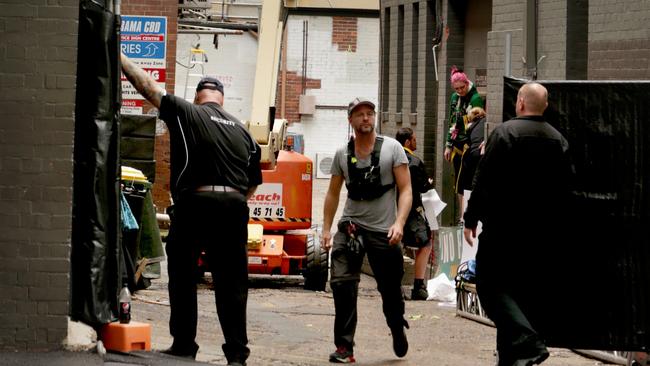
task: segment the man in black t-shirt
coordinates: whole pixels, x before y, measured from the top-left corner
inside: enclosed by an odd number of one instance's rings
[[[166,249],[168,257],[169,291],[171,309],[170,332],[174,339],[172,346],[163,353],[194,359],[199,347],[196,343],[197,309],[196,285],[194,276],[199,254],[204,250],[213,276],[217,311],[225,340],[222,347],[229,365],[244,365],[250,353],[246,330],[247,274],[247,223],[249,219],[247,200],[262,181],[260,165],[260,148],[250,135],[243,124],[223,109],[223,84],[215,78],[205,77],[198,83],[193,104],[173,95],[169,95],[146,73],[122,55],[122,69],[127,78],[140,93],[160,111],[160,117],[168,126],[170,138],[171,166],[170,187],[174,203]]]
[[[413,130],[407,126],[399,129],[396,135],[396,140],[402,144],[406,153],[409,164],[408,165],[411,178],[412,196],[412,204],[410,212],[404,227],[404,234],[402,241],[406,247],[416,248],[414,268],[414,278],[413,287],[411,293],[411,300],[427,300],[428,294],[425,283],[426,271],[430,259],[435,232],[432,232],[424,212],[424,208],[421,195],[429,190],[433,188],[433,180],[427,176],[424,162],[413,153],[417,148],[417,140]]]

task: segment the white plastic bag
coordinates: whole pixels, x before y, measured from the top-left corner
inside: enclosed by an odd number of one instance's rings
[[[449,280],[445,273],[441,273],[441,274],[434,278],[427,281],[427,290],[429,295],[427,300],[434,300],[442,302],[447,302],[451,303],[456,301],[456,293],[454,284]]]
[[[438,230],[439,228],[437,217],[446,206],[446,203],[441,200],[435,189],[432,189],[422,194],[422,200],[425,211],[425,215],[429,224],[431,230]]]

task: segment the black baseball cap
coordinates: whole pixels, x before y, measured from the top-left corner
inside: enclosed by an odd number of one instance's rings
[[[209,76],[206,76],[201,79],[197,85],[196,89],[196,93],[204,89],[218,90],[222,94],[224,94],[224,87],[223,85],[217,78]]]

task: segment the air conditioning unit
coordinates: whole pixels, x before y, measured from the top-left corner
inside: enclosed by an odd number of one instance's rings
[[[316,178],[322,178],[327,179],[331,177],[330,169],[333,162],[334,157],[334,153],[316,153]]]

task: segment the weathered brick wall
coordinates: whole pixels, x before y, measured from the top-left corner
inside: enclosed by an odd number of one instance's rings
[[[648,20],[650,16],[650,3],[642,0],[628,1],[623,3],[604,0],[590,0],[589,5],[588,75],[589,79],[650,79],[650,69],[648,65],[650,61],[650,36],[648,32]]]
[[[306,90],[311,89],[319,89],[321,86],[321,80],[316,80],[308,78],[303,78],[303,76],[299,75],[295,72],[286,72],[286,83],[284,100],[285,106],[285,113],[284,118],[290,123],[301,121],[301,116],[299,112],[299,101],[304,89],[306,95]],[[279,106],[281,96],[277,94],[277,99],[276,106]]]
[[[0,0],[0,110],[0,218],[0,350],[34,350],[59,348],[67,333],[72,193],[72,168],[78,20],[78,0],[16,2]]]
[[[399,128],[406,127],[413,129],[418,139],[418,149],[415,153],[424,159],[430,176],[437,176],[439,167],[436,161],[441,154],[436,146],[439,133],[437,101],[439,88],[434,75],[434,63],[432,50],[433,38],[436,29],[435,16],[435,2],[426,1],[380,0],[382,42],[381,47],[381,83],[380,90],[381,102],[379,119],[381,134],[393,137]]]
[[[123,0],[121,6],[121,14],[126,15],[157,16],[167,16],[167,29],[166,82],[165,87],[168,92],[173,93],[175,84],[176,72],[177,23],[178,2],[174,0]],[[163,122],[158,120],[155,148],[156,172],[155,183],[153,187],[153,199],[159,213],[170,205],[169,191],[170,171],[169,136]],[[144,113],[146,113],[153,107],[146,102],[144,108]]]
[[[347,141],[349,134],[347,115],[347,105],[355,96],[364,96],[376,102],[378,101],[379,35],[379,19],[371,17],[336,16],[290,15],[287,24],[287,84],[285,100],[285,116],[292,122],[288,131],[303,134],[304,138],[305,155],[315,161],[317,153],[332,153]],[[313,115],[298,115],[298,100],[301,90],[303,70],[303,23],[306,19],[308,26],[308,41],[306,65],[306,94],[316,97],[316,109]],[[278,89],[275,115],[280,116],[281,104],[281,94]],[[340,48],[343,37],[348,42],[346,47]]]
[[[525,3],[517,0],[493,0],[492,17],[492,29],[488,34],[488,84],[487,103],[489,110],[488,121],[492,123],[498,123],[502,121],[503,80],[506,57],[506,48],[507,38],[510,37],[511,51],[510,55],[511,65],[511,75],[517,77],[523,77],[525,66],[522,60],[525,53],[524,40],[525,18]]]
[[[448,208],[441,213],[441,222],[444,226],[451,225],[455,219],[456,210],[459,209],[454,191],[454,183],[452,167],[442,156],[447,131],[449,107],[449,99],[453,91],[449,78],[451,66],[455,65],[460,68],[464,68],[465,13],[468,9],[465,3],[452,3],[443,1],[442,14],[448,33],[444,36],[437,55],[438,77],[436,105],[437,111],[437,136],[435,148],[437,149],[438,157],[435,162],[436,168],[434,177],[437,191],[440,193],[442,200],[448,203]]]
[[[431,48],[435,24],[433,3],[425,1],[407,1],[394,0],[380,2],[382,22],[381,32],[383,37],[381,68],[382,81],[381,86],[381,108],[382,114],[379,118],[382,133],[393,137],[399,128],[408,127],[413,129],[419,141],[417,154],[424,158],[430,172],[434,171],[434,163],[436,156],[436,107],[435,102],[437,94],[435,78],[433,74],[434,66]]]
[[[357,48],[357,18],[353,17],[334,16],[332,19],[332,43],[338,45],[338,51],[356,52]]]
[[[538,79],[543,79],[547,80],[556,79],[566,79],[566,67],[567,55],[566,50],[567,6],[567,1],[561,0],[547,0],[539,2],[538,39],[537,61],[544,57],[538,64]]]

